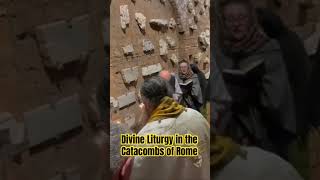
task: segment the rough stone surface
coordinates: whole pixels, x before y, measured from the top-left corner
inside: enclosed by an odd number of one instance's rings
[[[119,103],[114,97],[110,97],[110,106],[114,108],[118,108],[119,107]]]
[[[142,75],[145,76],[149,76],[159,72],[162,70],[162,67],[160,63],[159,63],[157,64],[156,64],[145,67],[142,68]]]
[[[197,23],[199,22],[199,17],[196,13],[196,15],[194,15],[194,22]]]
[[[200,52],[196,54],[195,53],[193,60],[193,62],[197,64],[201,63],[202,59],[202,53]]]
[[[196,24],[195,25],[194,20],[195,19],[191,18],[189,20],[189,28],[192,30],[197,30],[198,28]]]
[[[136,120],[134,116],[135,115],[130,114],[132,115],[128,115],[124,120],[128,127],[130,128],[134,126],[136,122]]]
[[[121,96],[117,97],[117,99],[119,103],[119,108],[123,108],[132,104],[136,102],[136,96],[135,92],[130,92],[126,94]]]
[[[170,18],[169,23],[169,28],[171,29],[175,29],[177,24],[176,25],[176,20],[175,22],[174,18]]]
[[[210,70],[206,73],[205,74],[205,78],[208,80],[210,76]]]
[[[164,4],[166,3],[166,0],[160,0],[161,3]]]
[[[168,20],[162,19],[151,19],[149,23],[151,27],[155,30],[160,31],[166,31],[168,28],[168,24],[169,24]]]
[[[8,139],[10,140],[10,144],[15,144],[13,145],[20,144],[24,141],[24,124],[22,123],[17,122],[13,116],[9,113],[1,113],[0,116],[0,131],[7,130],[9,131],[9,135]]]
[[[200,15],[203,15],[205,12],[205,7],[203,6],[201,6],[199,12]]]
[[[200,44],[200,48],[204,50],[206,50],[210,44],[210,31],[208,30],[204,31],[206,32],[201,32],[198,38]]]
[[[206,57],[203,62],[205,64],[209,64],[210,63],[210,59],[207,57]]]
[[[89,54],[89,49],[88,44],[89,40],[88,21],[88,16],[84,15],[76,18],[73,18],[69,24],[65,21],[61,21],[49,24],[39,26],[36,28],[37,32],[37,37],[39,41],[40,45],[40,49],[43,55],[47,60],[44,64],[50,67],[62,68],[64,64],[69,63],[76,60],[81,60],[85,54]]]
[[[204,7],[206,8],[210,7],[210,0],[204,0]]]
[[[146,53],[152,53],[154,50],[154,46],[152,42],[150,40],[144,39],[143,42],[143,51]]]
[[[170,58],[170,61],[173,63],[171,64],[177,65],[179,61],[176,55],[174,54],[172,54]]]
[[[169,36],[168,37],[167,35],[166,40],[168,44],[170,49],[174,49],[176,47],[176,43],[174,39]]]
[[[145,32],[146,24],[146,17],[141,13],[135,13],[135,18],[141,31]]]
[[[128,68],[121,70],[122,77],[125,83],[130,84],[130,83],[138,80],[139,74],[139,68],[137,65],[136,67]]]
[[[61,134],[78,127],[81,126],[81,119],[82,119],[80,106],[78,98],[78,94],[61,100],[52,107],[51,105],[44,105],[33,110],[28,112],[24,113],[24,117],[27,129],[29,146],[32,147],[52,138],[54,138]]]
[[[190,0],[189,1],[187,5],[187,8],[189,13],[193,13],[194,10],[195,12],[193,2]]]
[[[124,31],[126,29],[130,22],[130,17],[128,7],[128,5],[121,5],[120,8],[120,19],[121,27]]]
[[[320,32],[315,32],[314,34],[309,37],[309,38],[304,41],[304,45],[306,50],[308,54],[308,55],[312,55],[316,53],[317,51],[318,46],[320,41],[319,42],[320,38]]]
[[[125,56],[128,56],[133,55],[134,49],[132,44],[130,44],[122,48]]]
[[[168,45],[166,41],[162,39],[159,40],[160,52],[160,56],[164,56],[168,54]]]

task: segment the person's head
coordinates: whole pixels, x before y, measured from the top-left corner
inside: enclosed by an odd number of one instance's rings
[[[250,28],[254,23],[254,15],[253,11],[254,9],[252,4],[250,0],[222,0],[219,6],[221,11],[222,19],[226,32],[229,34],[230,38],[235,39],[233,40],[239,41],[245,38],[247,33],[249,32]]]
[[[145,80],[141,87],[140,91],[141,99],[142,103],[144,104],[145,112],[148,115],[146,116],[150,116],[154,109],[160,104],[162,99],[166,96],[172,97],[172,92],[171,92],[167,81],[162,78],[158,76],[157,76],[149,79]]]
[[[169,81],[171,78],[171,73],[169,71],[165,70],[164,70],[160,72],[159,75],[159,76],[167,81]]]
[[[185,74],[187,74],[189,70],[190,67],[188,62],[185,60],[181,60],[179,63],[179,67],[180,73]]]

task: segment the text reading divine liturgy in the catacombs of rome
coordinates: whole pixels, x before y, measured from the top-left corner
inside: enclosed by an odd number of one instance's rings
[[[143,136],[134,134],[121,134],[121,145],[120,152],[121,156],[153,156],[151,157],[169,156],[190,157],[199,155],[199,150],[197,146],[198,144],[198,137],[190,134],[178,135],[180,134],[170,135],[162,135],[148,134]]]

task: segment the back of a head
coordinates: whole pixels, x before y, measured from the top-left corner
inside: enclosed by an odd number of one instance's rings
[[[159,76],[167,81],[169,81],[171,78],[171,73],[169,71],[165,70],[164,70],[160,72],[159,75]]]
[[[145,80],[140,89],[141,95],[148,99],[153,105],[157,105],[160,104],[161,99],[165,97],[166,96],[172,97],[172,92],[167,81],[160,77],[156,76],[149,79]]]

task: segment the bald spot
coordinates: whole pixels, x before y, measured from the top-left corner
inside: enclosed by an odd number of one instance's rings
[[[160,72],[159,75],[160,77],[168,81],[169,81],[171,77],[171,73],[169,71],[165,70],[164,70]]]

